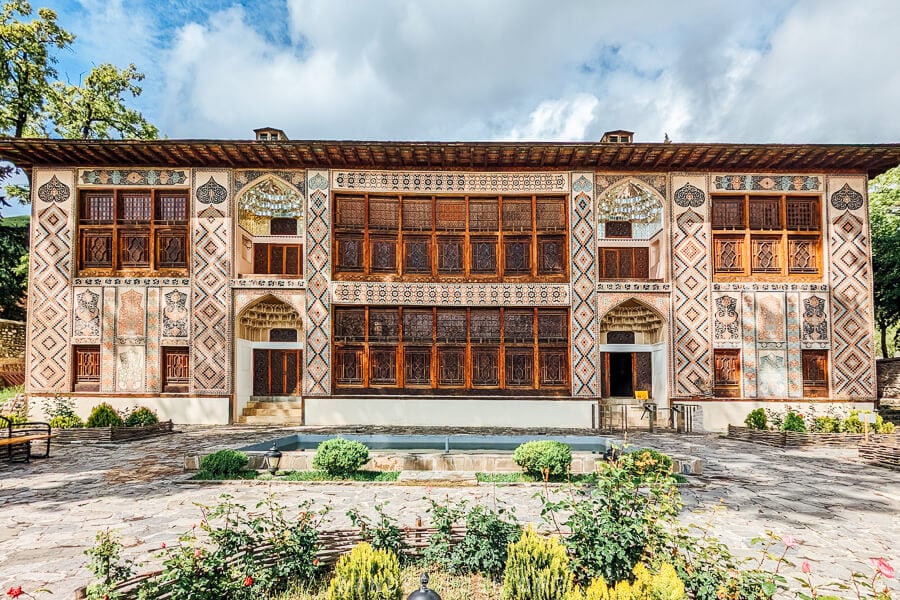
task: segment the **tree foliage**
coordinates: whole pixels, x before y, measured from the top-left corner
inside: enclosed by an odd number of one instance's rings
[[[900,264],[900,166],[888,171],[872,180],[869,187],[871,233],[876,324],[881,338],[881,352],[884,357],[892,356],[891,347],[896,351],[900,345]],[[888,340],[891,329],[894,333],[893,340]]]
[[[111,139],[115,137],[143,139],[157,139],[159,130],[147,121],[139,111],[127,107],[125,95],[130,94],[133,99],[142,94],[142,88],[136,84],[145,78],[133,64],[121,70],[108,62],[93,68],[81,85],[73,85],[58,81],[53,84],[48,99],[47,115],[55,133],[64,138],[97,139]]]
[[[15,320],[25,320],[25,308],[24,297],[27,284],[27,268],[28,234],[27,219],[4,219],[0,224],[0,317]],[[26,261],[23,269],[22,265],[23,257]]]

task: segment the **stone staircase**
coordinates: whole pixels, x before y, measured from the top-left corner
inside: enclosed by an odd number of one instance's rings
[[[303,400],[297,397],[251,397],[238,420],[242,424],[265,425],[304,425],[304,419]]]
[[[889,405],[883,399],[879,409],[879,413],[886,422],[891,422],[900,428],[900,401],[891,398]]]

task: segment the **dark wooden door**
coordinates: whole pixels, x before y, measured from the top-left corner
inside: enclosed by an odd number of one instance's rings
[[[297,396],[301,394],[300,387],[302,379],[302,351],[291,349],[253,349],[253,396]]]

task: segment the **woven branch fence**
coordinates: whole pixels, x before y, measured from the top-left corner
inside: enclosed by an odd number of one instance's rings
[[[827,433],[780,431],[772,431],[729,425],[727,438],[764,445],[779,447],[848,447],[860,445],[865,442],[865,434],[841,433]],[[870,441],[890,443],[891,440],[898,440],[897,434],[883,434],[869,433]]]

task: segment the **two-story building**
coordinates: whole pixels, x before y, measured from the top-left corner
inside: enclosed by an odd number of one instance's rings
[[[60,394],[73,396],[83,414],[102,400],[119,407],[145,405],[183,423],[387,424],[590,427],[598,406],[646,397],[664,410],[681,401],[700,404],[707,429],[739,422],[752,407],[815,402],[871,408],[875,395],[872,283],[867,211],[867,179],[900,163],[898,145],[780,145],[633,143],[630,132],[610,132],[600,143],[290,141],[279,130],[261,129],[253,141],[205,140],[103,141],[0,139],[0,156],[30,172],[33,201],[28,315],[27,392],[32,401]]]

